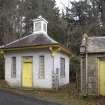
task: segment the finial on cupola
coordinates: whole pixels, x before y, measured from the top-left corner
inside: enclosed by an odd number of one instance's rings
[[[37,33],[35,34],[40,33],[47,34],[47,24],[48,24],[47,20],[45,20],[41,15],[39,16],[37,17],[39,18],[33,19],[33,33]]]

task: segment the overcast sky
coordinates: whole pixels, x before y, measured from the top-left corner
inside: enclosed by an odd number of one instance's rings
[[[63,8],[64,10],[65,6],[68,6],[68,1],[80,1],[78,0],[56,0],[57,8],[58,6],[61,12]],[[69,5],[70,7],[70,4]]]
[[[67,7],[68,4],[68,0],[56,0],[56,3],[59,8],[62,9],[63,9],[65,4]]]

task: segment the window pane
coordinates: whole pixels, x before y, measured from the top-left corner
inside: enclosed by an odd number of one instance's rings
[[[45,71],[44,68],[45,70],[44,64],[45,66],[44,61],[44,56],[40,56],[39,59],[39,77],[40,79],[44,79],[45,77]]]
[[[12,63],[11,67],[12,65],[11,72],[11,77],[16,77],[16,57],[12,57]]]
[[[40,31],[41,29],[41,22],[37,22],[36,24],[35,22],[35,31]]]
[[[61,77],[65,77],[65,59],[63,58],[61,58],[60,63],[61,70],[60,75]]]

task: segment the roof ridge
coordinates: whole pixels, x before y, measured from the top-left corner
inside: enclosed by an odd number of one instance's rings
[[[8,46],[17,42],[24,39],[33,35],[35,34],[33,33],[31,34],[18,39],[11,42],[3,46]],[[54,42],[59,43],[56,41],[48,35],[42,34],[45,36],[48,38],[50,38],[48,39]],[[37,34],[36,33],[36,35],[37,35]]]
[[[13,44],[16,42],[17,42],[26,38],[30,36],[34,35],[33,32],[32,34],[22,37],[9,43],[4,46],[7,46]]]
[[[48,37],[46,38],[50,38],[48,39],[54,42],[59,43],[56,41],[47,34],[48,35],[44,35]]]
[[[11,42],[6,44],[2,46],[0,46],[0,48],[4,48],[10,46],[11,46],[20,42],[20,41],[24,41],[25,40],[30,39],[31,36],[31,40],[29,41],[32,41],[32,40],[37,38],[39,36],[40,38],[41,36],[46,38],[44,39],[48,39],[50,42],[48,43],[59,43],[47,34],[42,33],[38,33],[34,34],[36,33],[32,33],[28,35],[20,38]],[[29,42],[31,43],[33,42]],[[17,46],[17,45],[16,44],[16,46]]]

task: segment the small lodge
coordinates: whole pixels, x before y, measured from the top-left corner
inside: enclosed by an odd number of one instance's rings
[[[80,47],[81,63],[81,91],[82,95],[86,96],[87,95],[104,96],[105,96],[105,38],[104,36],[100,37],[88,37],[85,33]]]
[[[14,41],[1,47],[0,49],[4,52],[5,64],[5,79],[9,86],[13,87],[38,88],[45,88],[49,89],[56,88],[69,84],[69,67],[70,51],[61,44],[56,41],[50,37],[47,33],[47,26],[48,22],[41,16],[37,17],[39,18],[33,20],[33,33],[31,34]]]

